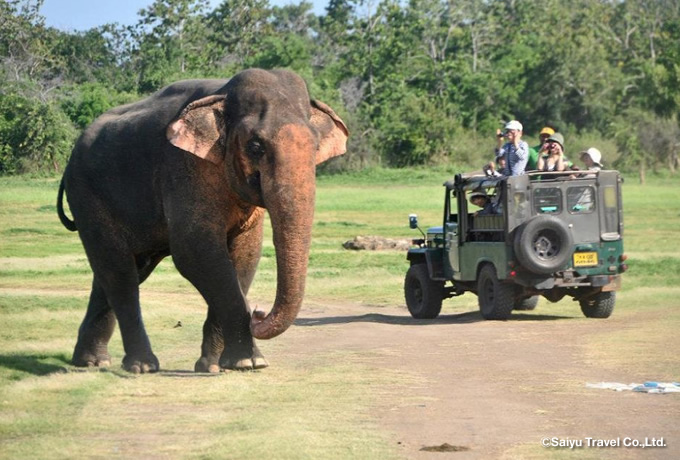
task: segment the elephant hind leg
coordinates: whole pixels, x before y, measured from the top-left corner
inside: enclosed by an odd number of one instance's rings
[[[94,279],[86,315],[79,329],[78,339],[71,362],[78,367],[108,367],[111,363],[111,358],[108,349],[108,343],[115,329],[116,319],[114,312],[108,302],[103,287]],[[138,270],[138,276],[140,285],[147,278],[162,259],[166,256],[168,252],[155,252],[138,256],[135,259]]]
[[[73,354],[72,363],[79,367],[108,367],[111,363],[111,358],[108,351],[108,343],[113,333],[116,322],[115,316],[107,301],[103,288],[94,280],[87,311],[79,329],[78,339]]]
[[[143,322],[139,300],[139,284],[150,271],[141,273],[138,269],[136,258],[131,254],[125,254],[125,242],[113,240],[117,236],[113,232],[108,235],[109,239],[102,239],[96,244],[85,244],[95,277],[95,282],[103,294],[97,293],[97,299],[105,299],[107,307],[106,311],[101,300],[90,306],[82,327],[83,331],[79,336],[90,337],[103,337],[96,319],[104,313],[108,316],[113,312],[120,328],[125,354],[122,364],[125,370],[135,373],[155,372],[159,370],[158,358],[153,354]],[[84,340],[85,350],[90,342]]]
[[[156,372],[160,369],[157,357],[153,354],[148,336],[143,323],[139,299],[139,287],[140,277],[134,266],[131,270],[118,272],[112,269],[107,271],[108,280],[104,283],[104,289],[107,295],[107,299],[114,311],[120,327],[125,353],[123,360],[123,369],[133,373],[141,373]]]
[[[213,308],[209,306],[206,320],[203,326],[203,339],[201,347],[201,356],[195,364],[194,368],[195,372],[205,372],[216,373],[220,372],[219,360],[224,348],[224,341],[222,329],[216,318]]]

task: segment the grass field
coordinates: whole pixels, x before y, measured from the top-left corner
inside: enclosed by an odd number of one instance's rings
[[[198,354],[205,307],[199,295],[175,270],[170,260],[164,261],[142,287],[144,320],[164,372],[154,375],[131,376],[118,369],[123,353],[119,333],[115,333],[109,347],[115,364],[107,371],[79,370],[68,364],[87,301],[92,275],[76,234],[63,229],[55,213],[57,179],[0,178],[0,458],[143,457],[201,458],[389,458],[398,456],[372,417],[368,391],[401,377],[379,373],[359,359],[330,361],[311,353],[283,362],[275,357],[285,344],[275,340],[263,346],[266,355],[277,364],[264,371],[211,376],[189,373]],[[440,225],[444,183],[450,172],[421,170],[320,178],[306,297],[304,309],[326,303],[349,302],[366,306],[367,313],[385,306],[404,306],[402,282],[407,266],[403,251],[344,251],[341,243],[361,234],[407,239],[418,235],[408,228],[408,213],[417,212],[421,226]],[[679,380],[680,364],[676,354],[680,321],[680,222],[679,179],[650,179],[643,187],[630,178],[624,185],[625,221],[625,248],[631,262],[614,314],[639,319],[635,327],[594,336],[587,346],[591,358],[608,367],[633,366],[661,379]],[[276,273],[270,227],[267,222],[263,255],[251,293],[251,303],[268,310],[274,297]],[[445,311],[475,311],[476,297],[467,295],[445,302]],[[563,302],[545,307],[559,315],[581,317],[572,303]],[[174,327],[180,319],[184,327]]]

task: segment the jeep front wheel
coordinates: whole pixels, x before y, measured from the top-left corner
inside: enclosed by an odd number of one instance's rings
[[[479,274],[478,281],[478,300],[480,311],[483,317],[488,320],[504,320],[509,318],[513,309],[515,301],[516,287],[511,284],[502,282],[497,278],[497,274],[493,265],[488,264],[483,266]]]
[[[420,263],[420,264],[411,265],[406,274],[404,288],[406,303],[409,311],[413,318],[420,319],[433,319],[437,317],[441,310],[444,293],[444,282],[432,280],[429,275],[427,264]]]
[[[612,313],[615,305],[616,297],[616,291],[611,291],[609,292],[600,292],[591,297],[586,298],[579,301],[583,314],[589,318],[608,318]]]

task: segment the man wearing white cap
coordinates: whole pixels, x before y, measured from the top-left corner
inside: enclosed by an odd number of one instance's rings
[[[504,156],[506,161],[506,167],[499,172],[507,176],[511,176],[524,174],[529,156],[529,147],[527,143],[521,140],[523,128],[520,122],[516,120],[512,120],[505,125],[503,134],[499,129],[497,132],[498,145],[495,151],[497,157]],[[502,145],[504,136],[508,141]]]
[[[601,152],[597,148],[591,147],[581,153],[580,157],[588,169],[594,171],[598,171],[602,169],[601,161],[602,157]]]

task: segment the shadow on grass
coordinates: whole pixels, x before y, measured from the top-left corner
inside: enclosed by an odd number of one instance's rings
[[[218,373],[197,372],[190,370],[169,370],[161,369],[157,374],[163,377],[195,378],[212,378],[219,377],[224,374],[224,370]]]
[[[468,312],[466,313],[447,315],[440,315],[438,318],[430,320],[423,320],[415,319],[409,316],[388,315],[384,314],[372,313],[360,315],[337,316],[314,318],[299,318],[295,321],[295,325],[300,326],[315,326],[335,324],[345,324],[359,322],[364,322],[385,324],[414,326],[442,324],[470,323],[484,321],[479,312]]]
[[[44,376],[56,373],[76,373],[91,372],[108,373],[121,378],[133,379],[141,376],[143,374],[136,374],[128,372],[119,367],[76,367],[71,364],[70,356],[63,354],[38,354],[34,355],[24,354],[0,354],[0,369],[4,369],[10,371],[21,372],[37,376]],[[196,378],[214,378],[224,374],[224,372],[216,373],[197,373],[192,370],[172,369],[162,369],[153,373],[165,377]],[[258,372],[250,370],[246,372]]]
[[[426,320],[420,319],[415,319],[410,316],[387,315],[383,314],[372,313],[360,315],[337,316],[314,318],[300,318],[296,319],[294,324],[298,326],[317,326],[337,324],[346,324],[358,322],[362,322],[386,324],[410,326],[440,325],[457,324],[464,324],[482,322],[486,321],[477,310],[469,312],[456,314],[444,314],[440,315],[435,319]],[[568,319],[574,319],[574,317],[553,315],[535,314],[526,314],[513,314],[508,321],[548,321]]]
[[[553,315],[540,314],[524,313],[518,314],[513,314],[509,320],[510,321],[545,321],[568,320],[573,320],[579,318],[573,316]]]
[[[28,373],[33,375],[42,376],[57,373],[62,373],[67,372],[70,365],[70,358],[64,354],[38,354],[34,355],[28,354],[0,354],[0,368]]]

